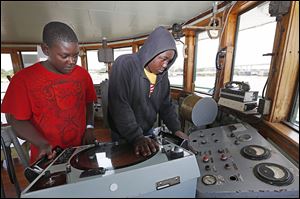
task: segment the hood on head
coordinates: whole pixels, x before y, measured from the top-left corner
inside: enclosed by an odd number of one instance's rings
[[[155,29],[148,37],[144,44],[138,52],[138,56],[139,56],[142,62],[143,66],[143,68],[155,57],[159,54],[167,50],[174,50],[175,52],[173,59],[168,63],[167,70],[174,63],[177,57],[177,50],[176,46],[175,41],[172,35],[168,30],[163,27],[160,26]]]

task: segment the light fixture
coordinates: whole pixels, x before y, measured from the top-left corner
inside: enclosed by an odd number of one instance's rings
[[[217,39],[219,37],[221,28],[221,22],[220,18],[216,17],[212,17],[210,21],[209,25],[207,29],[208,36],[212,39]]]
[[[217,12],[218,1],[214,1],[213,4],[213,15],[211,19],[210,20],[208,27],[210,27],[211,28],[207,29],[208,36],[212,39],[215,39],[219,37],[221,28],[221,20],[220,18],[216,16]]]
[[[172,34],[174,38],[176,41],[180,41],[180,38],[184,35],[182,29],[182,25],[177,23],[174,23],[172,26]]]

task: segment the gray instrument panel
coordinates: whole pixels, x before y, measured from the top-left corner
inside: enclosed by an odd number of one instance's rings
[[[198,179],[197,190],[197,197],[295,197],[299,198],[299,169],[284,156],[273,146],[260,135],[253,127],[246,123],[238,123],[209,129],[193,131],[189,136],[190,145],[197,154],[196,156],[201,175]],[[254,167],[261,163],[266,164],[264,172],[269,171],[275,180],[281,180],[286,172],[280,168],[285,167],[290,175],[289,183],[284,184],[279,186],[272,182],[267,183],[259,179],[254,174]],[[246,153],[254,153],[258,160],[254,160],[242,154],[241,151],[246,151]]]

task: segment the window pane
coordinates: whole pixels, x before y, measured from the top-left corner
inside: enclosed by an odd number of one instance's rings
[[[294,101],[293,109],[290,117],[290,122],[297,126],[299,129],[299,91],[297,88],[296,95]]]
[[[98,59],[98,51],[96,50],[88,50],[87,53],[87,57],[88,71],[90,74],[93,81],[93,84],[100,84],[103,80],[108,79],[107,65],[103,62],[99,62]]]
[[[259,96],[262,96],[262,91],[267,79],[269,71],[271,59],[271,56],[261,56],[267,53],[272,53],[275,33],[276,25],[276,21],[275,17],[270,17],[268,10],[269,6],[269,2],[266,2],[239,16],[239,25],[238,30],[236,47],[235,56],[234,62],[233,81],[243,81],[249,83],[251,91],[259,91]]]
[[[207,33],[207,31],[204,31],[198,34],[197,35],[197,47],[196,51],[195,64],[196,75],[195,80],[195,91],[198,91],[210,94],[212,94],[215,85],[216,69],[215,63],[216,55],[218,51],[219,41],[219,39],[210,39]]]
[[[297,105],[298,109],[296,109],[296,113],[294,117],[293,118],[292,123],[293,121],[293,124],[297,125],[299,128],[299,100]]]
[[[37,56],[38,55],[37,51],[33,51],[29,52],[21,52],[22,59],[24,67],[25,68],[32,65],[37,62],[39,61],[39,60]]]
[[[38,62],[47,60],[47,56],[43,55],[45,54],[40,55],[39,56],[38,51],[24,51],[22,52],[21,53],[21,54],[23,62],[24,68],[25,68],[34,64]],[[81,65],[80,57],[78,57],[76,65]]]
[[[82,66],[81,61],[81,57],[79,55],[77,59],[76,65],[81,66]]]
[[[184,45],[183,43],[185,38],[181,36],[180,41],[176,41],[177,52],[178,54],[176,61],[173,64],[168,71],[168,75],[170,83],[171,86],[182,87],[183,87],[183,77],[184,59]]]
[[[48,56],[44,54],[44,53],[42,49],[41,45],[37,45],[37,60],[42,61],[44,61],[48,59]]]
[[[8,76],[12,77],[14,73],[13,71],[13,67],[11,59],[11,55],[7,53],[1,53],[1,105],[8,86],[9,85],[9,81],[7,77]],[[1,123],[7,123],[4,113],[1,113]]]
[[[114,59],[115,61],[117,57],[124,54],[132,54],[132,47],[127,47],[123,48],[119,48],[113,49],[114,55]]]

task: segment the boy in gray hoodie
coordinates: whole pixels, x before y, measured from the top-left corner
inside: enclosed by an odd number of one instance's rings
[[[170,85],[168,77],[168,70],[175,61],[177,57],[177,51],[175,42],[173,37],[168,30],[162,27],[158,27],[151,33],[140,50],[136,53],[119,56],[115,61],[109,78],[108,103],[108,121],[112,131],[112,141],[125,140],[133,145],[136,154],[146,156],[150,155],[159,149],[158,143],[154,140],[148,137],[159,113],[161,118],[171,132],[175,135],[184,139],[189,138],[181,130],[180,122],[175,111],[175,108],[171,101],[170,90]]]

